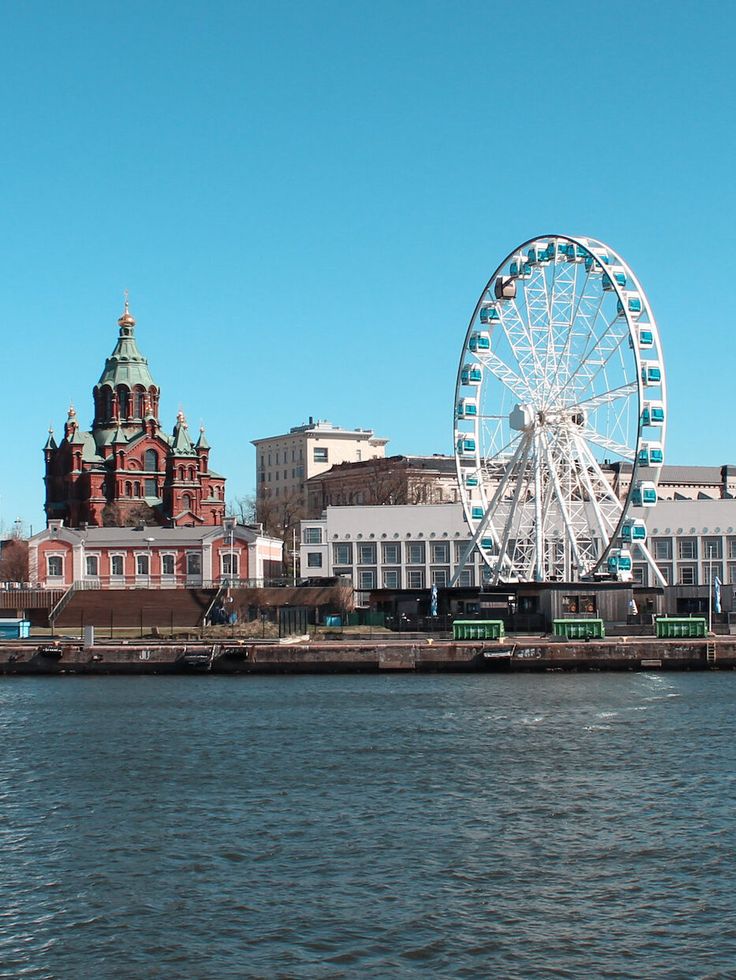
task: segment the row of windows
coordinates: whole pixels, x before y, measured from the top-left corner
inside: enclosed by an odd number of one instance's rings
[[[681,560],[714,559],[723,559],[724,539],[720,536],[704,536],[700,538],[693,536],[675,538],[677,558]],[[669,537],[654,537],[649,541],[655,561],[670,561],[673,557],[673,539]],[[730,559],[736,559],[736,536],[730,536],[725,539],[726,556]]]
[[[282,452],[276,450],[275,453],[262,454],[260,457],[260,469],[264,471],[266,464],[266,459],[269,466],[274,465],[285,464],[289,462],[289,453],[287,449]],[[297,457],[296,448],[291,448],[291,462],[297,462]],[[303,463],[303,449],[300,448],[298,454],[298,460]]]
[[[260,482],[278,482],[280,479],[280,471],[275,471],[274,473],[261,471],[260,476]],[[299,466],[291,469],[291,480],[301,479],[303,476],[303,467]],[[285,481],[289,479],[288,470],[283,470],[283,480]]]
[[[443,588],[449,585],[451,577],[450,567],[430,568],[428,580],[425,569],[413,568],[402,569],[397,567],[380,569],[380,579],[378,569],[358,569],[355,585],[358,591],[366,591],[378,588],[391,589],[423,589],[435,584],[438,588]],[[457,584],[462,587],[472,587],[475,583],[474,569],[467,568],[462,571]],[[334,568],[334,574],[351,576],[351,569],[347,568],[343,569]]]
[[[709,585],[717,578],[723,583],[736,584],[736,562],[727,562],[725,568],[721,561],[702,562],[699,569],[698,563],[684,563],[676,565],[659,564],[658,566],[668,584],[677,585]],[[636,582],[642,580],[636,576],[637,569],[636,565],[634,569]],[[647,584],[645,579],[643,584]]]
[[[145,411],[145,395],[149,395],[151,407],[154,411],[158,400],[156,390],[152,389],[147,393],[144,389],[136,388],[132,394],[126,386],[119,386],[117,390],[119,413],[122,418],[132,417],[142,419]],[[112,418],[112,409],[113,393],[111,388],[106,386],[101,390],[99,401],[103,416],[107,418]]]
[[[427,542],[382,542],[380,546],[381,564],[402,564],[402,553],[406,564],[425,564],[427,557]],[[377,564],[378,546],[376,542],[366,542],[364,543],[336,543],[332,545],[333,553],[333,564],[340,565],[353,564],[353,555],[358,565]],[[450,542],[430,542],[429,547],[429,559],[431,563],[441,564],[450,562]],[[455,549],[455,560],[459,561],[465,547],[466,542],[457,542]],[[306,528],[305,534],[310,531],[320,531],[319,527],[312,529]],[[307,543],[321,543],[318,541],[307,541]]]
[[[238,554],[222,553],[220,557],[222,575],[238,576],[239,558]],[[152,558],[151,567],[155,570],[155,557],[160,559],[160,575],[176,575],[176,556],[172,554],[161,554]],[[47,573],[49,578],[63,578],[63,556],[50,554],[47,558]],[[187,576],[201,576],[201,554],[191,553],[185,556],[185,567]],[[110,577],[124,577],[125,556],[121,554],[110,555]],[[85,559],[85,572],[87,577],[98,577],[100,573],[100,560],[98,555],[88,555]],[[135,575],[140,576],[149,576],[149,554],[136,554],[135,559]]]

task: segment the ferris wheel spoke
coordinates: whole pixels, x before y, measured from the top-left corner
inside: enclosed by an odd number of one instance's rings
[[[492,455],[483,457],[482,462],[486,467],[500,458],[508,454],[508,452],[514,444],[515,442],[520,441],[520,446],[523,441],[524,434],[520,432],[497,450]],[[518,453],[518,446],[516,451]]]
[[[628,461],[633,462],[635,457],[634,451],[628,446],[622,443],[618,443],[611,439],[589,428],[582,428],[579,433],[584,439]]]
[[[623,331],[620,336],[613,334],[607,344],[604,339],[606,335],[605,332],[596,338],[596,344],[591,350],[586,352],[585,367],[581,364],[578,369],[578,373],[570,376],[569,380],[559,392],[557,397],[562,397],[574,383],[577,378],[578,388],[586,387],[590,391],[594,386],[595,382],[606,369],[613,357],[620,354],[623,342],[628,335]],[[593,351],[597,354],[594,358]]]
[[[521,401],[529,401],[530,391],[526,382],[515,372],[497,355],[491,351],[484,351],[483,353],[477,352],[476,356],[482,365],[486,368],[514,394]]]
[[[615,402],[619,399],[624,398],[629,398],[638,391],[638,387],[637,382],[631,381],[616,388],[577,402],[569,406],[572,411],[579,410],[586,410],[599,407],[605,404]]]
[[[518,369],[528,390],[533,386],[537,359],[533,337],[530,329],[528,310],[525,310],[527,316],[523,316],[515,299],[510,303],[499,308],[499,319],[509,348],[516,362]]]
[[[562,390],[556,384],[552,389],[551,395],[558,400],[574,378],[581,365],[595,348],[595,325],[603,298],[587,291],[593,286],[590,274],[586,273],[580,293],[571,313],[562,354],[560,360],[564,367],[557,372],[563,383]],[[573,345],[577,340],[577,346],[585,345],[583,353],[573,351]]]

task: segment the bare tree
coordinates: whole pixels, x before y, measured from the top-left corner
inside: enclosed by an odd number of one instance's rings
[[[19,538],[15,537],[2,543],[0,547],[0,581],[7,582],[27,582],[29,577],[28,558],[28,549],[27,542]]]
[[[227,515],[230,517],[235,517],[238,523],[245,525],[250,525],[258,523],[256,495],[252,493],[242,496],[233,498],[227,505]]]

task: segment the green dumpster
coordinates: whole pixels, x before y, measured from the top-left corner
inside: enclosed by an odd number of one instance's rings
[[[707,623],[705,617],[659,617],[656,621],[656,637],[672,639],[677,638],[701,638],[707,636]]]
[[[566,619],[554,619],[553,624],[553,635],[570,639],[600,639],[605,638],[605,630],[603,620],[594,618],[582,619],[564,618]]]
[[[502,620],[455,620],[453,624],[453,636],[455,640],[472,640],[481,639],[486,640],[503,638],[505,634],[504,624]]]

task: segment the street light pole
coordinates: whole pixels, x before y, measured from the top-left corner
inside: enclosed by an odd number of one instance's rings
[[[152,563],[152,556],[151,545],[156,540],[152,537],[146,537],[145,539],[147,543],[148,555],[148,588],[150,591],[152,579],[152,573],[151,569]]]
[[[709,569],[709,581],[708,586],[709,590],[708,597],[708,627],[709,633],[712,632],[712,608],[713,586],[713,547],[710,543],[708,547]]]

